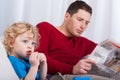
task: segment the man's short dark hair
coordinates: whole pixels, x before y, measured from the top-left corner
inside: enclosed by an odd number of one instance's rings
[[[68,12],[71,16],[76,13],[77,13],[79,9],[80,9],[84,10],[88,12],[92,15],[92,9],[88,4],[83,1],[79,0],[76,1],[72,3],[71,3],[66,12]]]

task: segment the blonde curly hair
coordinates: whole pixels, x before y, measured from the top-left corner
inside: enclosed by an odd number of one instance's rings
[[[40,35],[37,28],[30,24],[25,22],[17,22],[19,23],[15,23],[13,24],[5,30],[4,35],[4,43],[5,47],[8,52],[11,52],[11,49],[10,44],[15,42],[16,37],[19,35],[24,33],[28,31],[34,35],[33,38],[37,41],[37,45],[34,47],[37,47],[39,43]]]

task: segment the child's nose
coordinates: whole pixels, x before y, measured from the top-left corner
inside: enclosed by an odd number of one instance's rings
[[[28,45],[27,48],[31,49],[32,47],[32,45]]]

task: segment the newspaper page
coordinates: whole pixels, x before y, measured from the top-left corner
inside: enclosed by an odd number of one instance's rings
[[[100,68],[105,71],[109,73],[116,73],[120,71],[120,46],[113,42],[109,40],[106,40],[97,45],[95,49],[93,51],[88,57],[88,58],[93,60],[97,62],[96,63],[98,67],[99,68]]]

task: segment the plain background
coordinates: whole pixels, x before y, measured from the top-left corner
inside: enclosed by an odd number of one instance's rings
[[[34,25],[34,26],[38,23],[43,21],[47,21],[51,23],[56,26],[59,26],[63,21],[64,16],[66,9],[71,2],[76,1],[74,0],[0,0],[0,36],[3,36],[3,33],[6,28],[10,25],[15,22],[23,21],[28,22]],[[92,7],[93,11],[93,15],[92,15],[90,24],[89,24],[87,29],[82,35],[86,37],[91,40],[96,41],[94,42],[98,43],[106,39],[110,39],[117,42],[118,43],[120,43],[120,6],[120,0],[83,0],[86,2]]]

